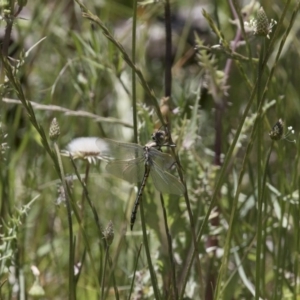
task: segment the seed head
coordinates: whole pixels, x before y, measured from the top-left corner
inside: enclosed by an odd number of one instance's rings
[[[271,131],[269,133],[270,138],[273,140],[278,140],[283,139],[293,143],[296,143],[296,139],[292,140],[290,138],[290,136],[295,133],[292,126],[287,127],[287,130],[285,134],[284,133],[284,122],[281,120],[283,119],[279,119],[273,127]]]
[[[271,131],[269,133],[270,138],[273,140],[279,140],[281,139],[283,135],[284,123],[282,120],[283,119],[279,119],[273,127]]]
[[[260,8],[257,13],[257,22],[256,35],[263,36],[267,36],[269,32],[269,22],[266,14],[263,8],[264,7],[260,7]]]
[[[49,136],[52,141],[56,141],[58,138],[60,134],[60,128],[56,118],[53,118],[53,119],[51,123],[49,132]]]
[[[278,23],[273,19],[270,20],[272,21],[269,21],[263,7],[260,7],[257,13],[257,15],[256,19],[252,19],[248,22],[244,22],[244,25],[246,32],[251,32],[255,35],[258,36],[264,36],[268,38],[269,40],[270,36],[268,35],[272,32],[272,28]]]
[[[106,228],[103,232],[104,237],[108,246],[110,246],[112,244],[114,237],[114,233],[112,220],[111,222],[110,220]]]

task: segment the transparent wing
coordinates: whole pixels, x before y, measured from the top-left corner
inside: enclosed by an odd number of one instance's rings
[[[144,148],[141,146],[137,144],[129,143],[123,143],[109,139],[99,138],[96,140],[96,144],[100,152],[100,156],[109,160],[113,159],[124,160],[129,160],[134,159],[140,157],[144,157]]]
[[[173,194],[180,195],[184,193],[185,192],[185,188],[184,186],[176,177],[160,168],[159,166],[154,163],[151,167],[150,171],[150,175],[152,179],[154,185],[157,190],[163,193]]]
[[[141,182],[143,178],[145,170],[144,160],[140,158],[130,160],[126,161],[120,160],[114,160],[109,162],[106,167],[107,172],[117,177],[127,181],[131,183],[134,183]]]
[[[151,147],[149,150],[149,155],[152,161],[154,161],[161,169],[165,170],[169,170],[171,167],[175,162],[172,156],[166,153],[164,153],[160,151],[155,148]]]

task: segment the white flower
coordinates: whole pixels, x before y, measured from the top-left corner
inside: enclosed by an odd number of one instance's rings
[[[287,131],[282,138],[283,139],[284,139],[290,142],[295,143],[296,143],[296,139],[291,140],[289,137],[295,133],[295,132],[292,126],[288,126],[290,127],[287,127]]]
[[[65,156],[71,156],[75,159],[85,159],[90,163],[96,163],[97,158],[98,159],[102,159],[100,151],[96,144],[97,137],[81,137],[73,140],[67,145],[66,150],[62,151],[61,154]]]

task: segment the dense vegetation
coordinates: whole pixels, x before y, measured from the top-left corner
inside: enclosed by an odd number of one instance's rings
[[[299,137],[300,89],[299,84],[300,56],[300,34],[299,1],[208,1],[202,6],[184,1],[70,1],[40,1],[9,0],[1,2],[2,45],[1,49],[0,172],[0,299],[174,299],[299,299],[300,232],[299,227],[300,208]],[[178,178],[177,187],[185,186],[182,196],[158,192],[159,182],[147,181],[134,226],[130,231],[130,215],[139,187],[111,175],[106,168],[107,162],[98,150],[94,137],[106,138],[145,145],[157,130],[165,131],[167,147],[160,149],[173,157],[174,163],[163,171]],[[73,146],[68,144],[77,137],[92,137]]]

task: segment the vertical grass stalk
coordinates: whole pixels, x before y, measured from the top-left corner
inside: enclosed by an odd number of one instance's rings
[[[152,285],[155,297],[156,300],[157,300],[161,299],[157,282],[157,278],[153,267],[148,240],[147,235],[146,224],[143,207],[143,201],[140,201],[140,206],[141,224],[142,228],[144,245],[147,259],[149,269],[151,280]]]
[[[255,299],[258,300],[259,298],[259,293],[262,292],[261,285],[261,266],[262,254],[261,250],[262,248],[262,244],[263,216],[262,180],[262,168],[261,164],[262,160],[263,134],[263,125],[262,118],[259,112],[260,105],[263,100],[261,96],[262,94],[262,83],[263,67],[263,63],[265,51],[265,37],[262,37],[261,49],[258,67],[257,86],[257,125],[258,123],[257,132],[257,196],[258,200],[257,207],[257,237],[256,260],[256,266],[255,289]]]
[[[137,121],[137,109],[136,88],[136,73],[134,69],[132,69],[132,99],[133,115],[133,119],[134,139],[134,143],[138,143]],[[133,0],[133,9],[132,30],[132,62],[135,66],[136,62],[136,34],[137,14],[137,0]]]
[[[75,284],[74,267],[74,261],[75,257],[74,256],[75,254],[73,240],[73,231],[72,216],[72,212],[71,205],[66,182],[62,163],[59,149],[58,145],[56,141],[54,141],[54,148],[58,162],[59,167],[60,171],[61,179],[65,194],[66,202],[67,214],[69,229],[69,299],[71,300],[75,300],[76,298],[76,288]]]
[[[176,280],[176,269],[175,265],[173,252],[172,245],[172,239],[168,224],[167,219],[167,215],[163,197],[161,193],[160,192],[160,197],[163,214],[163,218],[165,227],[165,231],[167,236],[168,249],[172,276],[173,295],[172,299],[178,299],[178,290]]]
[[[105,274],[106,274],[107,263],[109,255],[109,246],[107,246],[105,250],[105,254],[104,263],[103,273],[101,287],[101,300],[104,300],[105,282],[105,276],[106,278]]]
[[[143,244],[141,243],[139,248],[138,251],[136,259],[135,266],[132,279],[131,283],[130,290],[128,297],[128,300],[132,299],[131,295],[132,295],[135,278],[135,275],[137,271],[138,263],[141,252],[141,251]]]

